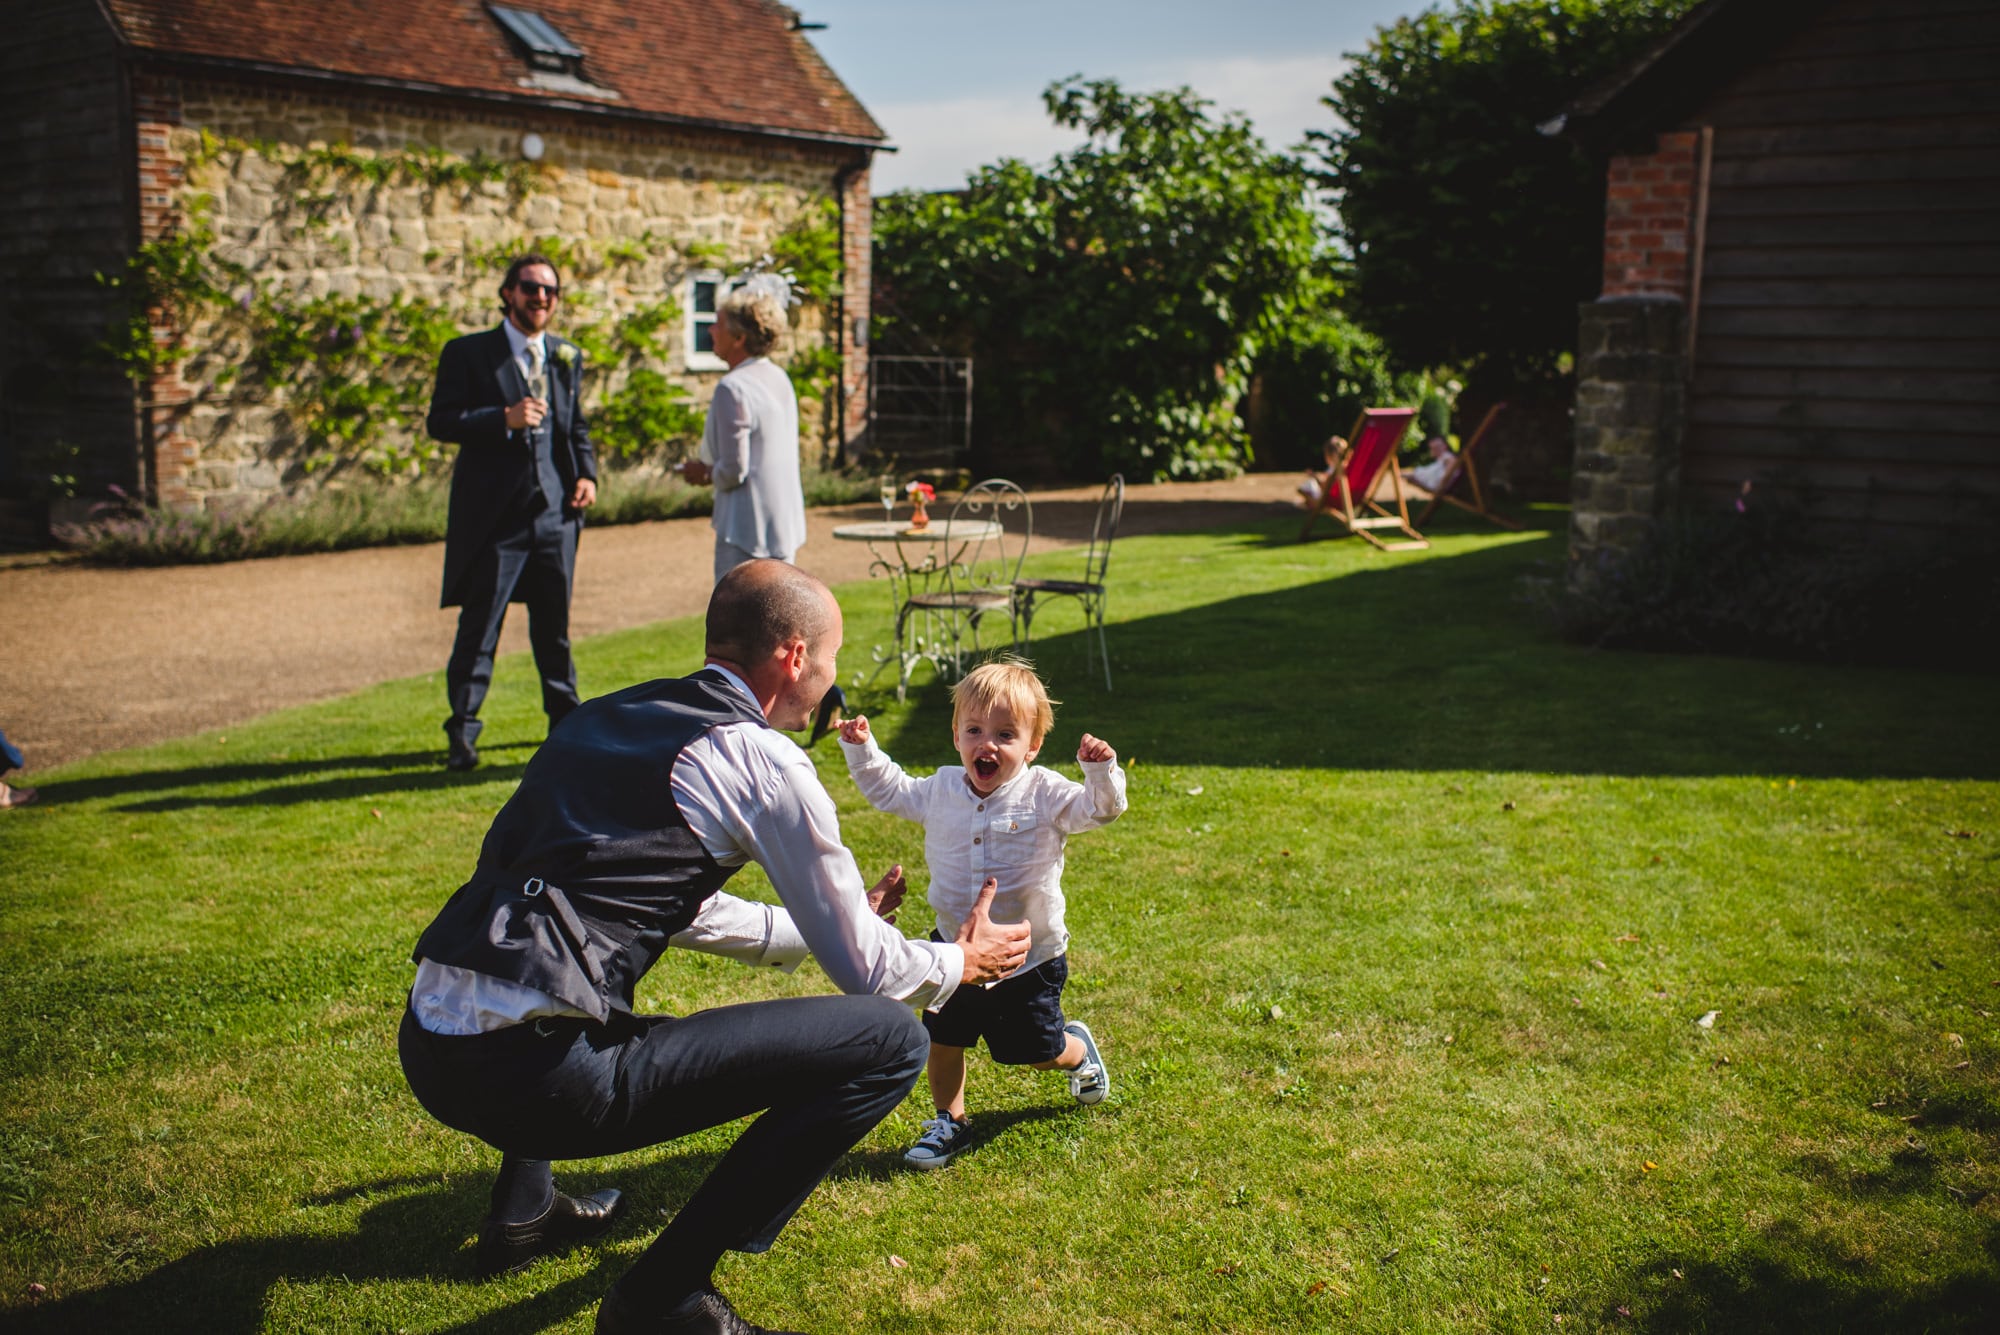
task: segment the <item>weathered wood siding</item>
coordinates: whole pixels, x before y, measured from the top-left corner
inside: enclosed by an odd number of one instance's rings
[[[120,271],[133,242],[132,152],[124,130],[124,100],[115,38],[97,5],[88,0],[21,0],[7,6],[8,40],[0,46],[0,177],[8,191],[0,210],[0,494],[29,491],[52,471],[74,470],[85,488],[101,495],[107,483],[132,488],[139,483],[133,387],[116,365],[96,352],[122,304],[95,276]],[[66,462],[69,448],[81,456]]]
[[[1683,128],[1715,127],[1683,484],[1694,490],[1733,493],[1746,478],[1797,489],[1817,515],[1890,528],[1989,513],[2000,496],[2000,5],[1991,0],[1835,0],[1819,16],[1709,100]]]

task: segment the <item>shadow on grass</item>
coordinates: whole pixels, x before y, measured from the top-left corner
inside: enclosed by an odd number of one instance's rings
[[[1142,762],[1233,767],[1504,771],[1643,776],[1777,775],[1828,778],[1993,778],[2000,775],[2000,754],[1989,744],[2000,725],[1989,682],[1965,675],[1790,662],[1595,650],[1561,640],[1536,605],[1561,572],[1562,535],[1550,534],[1452,556],[1398,561],[1300,587],[1251,594],[1108,626],[1115,690],[1088,668],[1080,630],[1036,641],[1033,657],[1065,704],[1048,761],[1067,761],[1076,732],[1088,729]],[[951,763],[948,695],[927,683],[914,691],[899,760],[922,765]],[[1115,562],[1111,612],[1119,608]]]
[[[1990,1266],[1986,1274],[1962,1274],[1914,1284],[1902,1277],[1876,1277],[1865,1257],[1836,1254],[1794,1226],[1781,1225],[1731,1255],[1703,1261],[1652,1260],[1627,1272],[1611,1289],[1618,1296],[1598,1314],[1606,1325],[1666,1335],[1724,1330],[1735,1332],[1780,1332],[1817,1335],[1827,1332],[1988,1332],[2000,1313],[2000,1281]],[[1983,1244],[1990,1259],[2000,1263],[2000,1227],[1988,1226]],[[1616,1309],[1622,1305],[1633,1315],[1627,1320]]]
[[[387,1191],[397,1194],[363,1209],[352,1231],[329,1236],[298,1234],[232,1240],[197,1249],[128,1283],[112,1285],[9,1314],[8,1330],[26,1335],[60,1332],[139,1331],[221,1335],[262,1330],[270,1291],[277,1285],[429,1282],[472,1289],[487,1283],[475,1270],[471,1245],[486,1207],[488,1180],[456,1174],[448,1184],[431,1177],[395,1177],[307,1197],[302,1206],[326,1208]],[[559,1183],[573,1189],[615,1186],[628,1194],[628,1211],[605,1240],[611,1244],[648,1240],[689,1195],[720,1159],[720,1153],[699,1150],[639,1163],[560,1172]],[[592,1309],[627,1263],[617,1258],[442,1330],[511,1335],[542,1331]],[[496,1278],[496,1287],[521,1281]],[[588,1244],[573,1254],[589,1256]]]
[[[517,779],[527,760],[540,744],[539,740],[481,745],[482,765],[473,771],[456,772],[443,768],[444,749],[368,755],[355,754],[265,762],[243,762],[135,772],[44,784],[42,800],[53,805],[126,797],[149,792],[172,792],[162,796],[121,803],[115,809],[128,812],[170,812],[196,807],[259,807],[354,799],[393,792],[430,790],[480,785],[498,778]],[[245,784],[263,785],[243,793],[212,795],[180,791]],[[290,782],[317,774],[339,775],[306,782]],[[503,764],[492,763],[495,755],[520,756]]]

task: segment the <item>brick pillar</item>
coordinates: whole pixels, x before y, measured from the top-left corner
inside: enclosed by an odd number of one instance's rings
[[[171,148],[171,132],[183,122],[178,84],[170,79],[138,77],[133,84],[139,240],[143,245],[173,235],[183,223],[178,197],[185,180],[185,165]],[[200,449],[184,428],[194,389],[183,381],[177,365],[152,375],[141,387],[143,423],[151,496],[156,504],[171,507],[199,507],[200,497],[189,484]],[[170,345],[179,334],[170,310],[155,307],[150,313],[153,341],[160,346]]]
[[[1573,587],[1584,585],[1638,547],[1676,503],[1687,396],[1687,303],[1691,297],[1690,250],[1697,206],[1699,135],[1691,131],[1659,134],[1653,153],[1616,156],[1607,169],[1603,294],[1598,301],[1581,307],[1577,351],[1569,579]]]
[[[846,350],[842,369],[843,407],[842,433],[846,442],[846,459],[850,464],[866,447],[865,439],[868,422],[867,383],[871,333],[872,203],[869,166],[865,163],[847,175],[840,203],[844,273],[842,347]]]
[[[1658,135],[1656,151],[1646,155],[1624,155],[1611,159],[1607,173],[1603,296],[1668,295],[1684,300],[1688,297],[1690,238],[1694,217],[1699,136],[1691,131]]]
[[[1685,309],[1678,297],[1609,296],[1581,307],[1577,364],[1569,578],[1573,588],[1586,584],[1643,542],[1676,501],[1686,404]]]

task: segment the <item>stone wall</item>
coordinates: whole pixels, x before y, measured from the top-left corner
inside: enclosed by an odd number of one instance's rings
[[[1645,540],[1676,501],[1685,413],[1685,311],[1677,297],[1607,297],[1581,307],[1574,428],[1575,454],[1569,551],[1571,584],[1585,584]]]
[[[232,82],[148,78],[134,92],[141,109],[139,171],[148,201],[163,187],[179,210],[203,198],[217,257],[304,299],[343,295],[378,303],[400,298],[448,305],[464,330],[487,327],[497,318],[498,257],[547,236],[600,253],[621,242],[637,253],[593,279],[565,274],[565,305],[556,320],[617,316],[670,295],[686,306],[686,276],[700,267],[733,272],[765,253],[778,234],[846,182],[842,206],[866,227],[866,177],[861,150],[639,126],[622,129],[563,113],[512,115],[367,97],[340,97]],[[282,394],[231,377],[244,351],[229,333],[232,313],[224,308],[202,316],[185,335],[195,355],[151,386],[157,497],[163,504],[236,507],[312,485]],[[301,199],[299,174],[286,172],[301,150],[337,145],[390,156],[420,148],[520,165],[529,131],[545,144],[540,161],[514,169],[514,177],[437,185],[332,174]],[[669,327],[664,372],[704,405],[721,372],[688,368],[683,322]],[[809,308],[776,360],[838,334],[815,308]],[[149,235],[186,222],[146,207],[142,221]],[[593,374],[586,392],[593,400],[615,385]],[[811,438],[801,451],[817,462],[823,442]],[[858,315],[866,319],[865,266]]]

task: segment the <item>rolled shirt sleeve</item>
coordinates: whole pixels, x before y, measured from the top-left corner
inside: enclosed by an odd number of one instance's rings
[[[925,1009],[941,1006],[957,988],[964,969],[963,951],[955,944],[911,940],[869,909],[866,885],[851,853],[842,845],[836,811],[808,757],[791,740],[770,729],[747,725],[716,727],[683,750],[672,778],[675,800],[699,841],[725,866],[755,861],[764,869],[783,902],[786,926],[772,919],[773,938],[760,949],[781,951],[776,936],[790,928],[843,993],[887,995]]]

